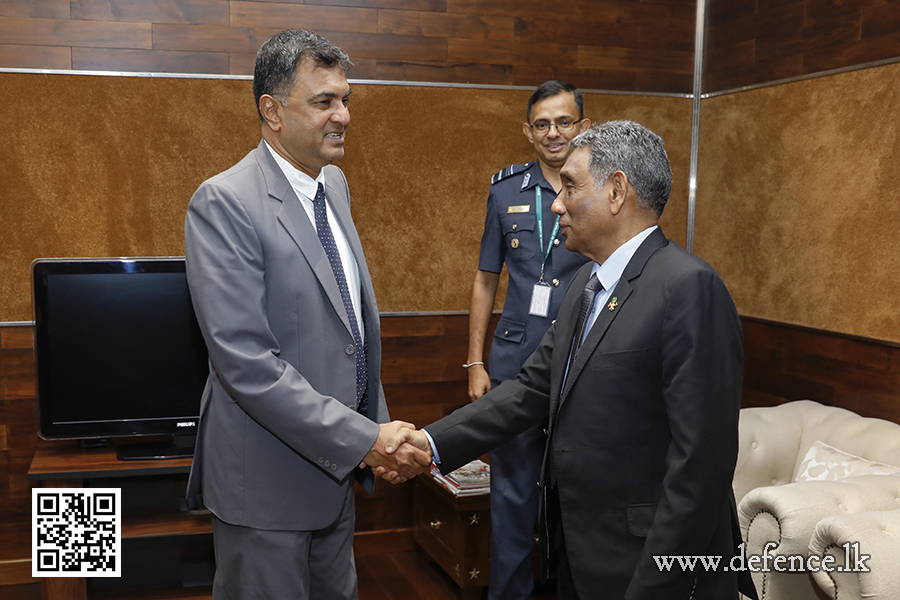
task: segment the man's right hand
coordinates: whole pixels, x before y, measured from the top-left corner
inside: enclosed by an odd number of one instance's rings
[[[385,447],[387,453],[392,454],[402,448],[403,444],[406,443],[431,456],[432,452],[431,445],[424,431],[403,426],[392,435],[386,442]]]
[[[475,401],[491,389],[490,377],[483,365],[474,365],[468,368],[468,393],[471,401]]]
[[[408,448],[402,452],[394,453],[399,444],[394,445],[389,451],[385,448],[391,440],[395,439],[399,436],[398,431],[408,431],[415,426],[411,423],[400,421],[393,422],[380,425],[380,433],[375,443],[365,457],[360,466],[368,465],[373,468],[374,474],[394,483],[400,483],[412,478],[428,469],[431,463],[431,453],[430,446],[426,439],[424,447],[418,445]]]

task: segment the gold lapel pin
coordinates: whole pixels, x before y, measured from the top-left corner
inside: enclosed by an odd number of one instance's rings
[[[609,311],[614,311],[617,307],[618,306],[617,297],[613,297],[609,303],[608,306]]]

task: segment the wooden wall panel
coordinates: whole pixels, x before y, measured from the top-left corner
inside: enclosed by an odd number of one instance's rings
[[[745,368],[743,406],[768,406],[801,399],[810,399],[828,405],[844,408],[868,417],[874,417],[900,423],[900,344],[838,334],[827,331],[744,317],[742,321],[744,336]]]
[[[12,50],[0,46],[0,67],[152,72],[251,75],[256,50],[272,34],[288,26],[315,30],[345,49],[359,66],[350,72],[352,78],[535,86],[550,78],[563,78],[582,88],[629,91],[690,93],[693,49],[695,7],[692,0],[641,2],[621,0],[572,0],[562,14],[548,14],[546,2],[534,0],[53,0],[39,3],[10,0],[0,7],[0,40]],[[70,52],[30,51],[25,48],[58,48]]]
[[[891,0],[861,0],[850,2],[825,0],[711,0],[708,7],[707,37],[704,76],[704,92],[714,92],[900,57],[900,5]]]

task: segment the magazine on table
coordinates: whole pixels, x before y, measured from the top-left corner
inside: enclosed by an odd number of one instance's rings
[[[462,496],[486,494],[490,493],[490,465],[480,460],[475,460],[443,476],[433,464],[430,472],[436,481],[456,496]]]

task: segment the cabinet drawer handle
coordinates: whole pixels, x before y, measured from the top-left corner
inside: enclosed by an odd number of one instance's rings
[[[430,523],[430,527],[436,530],[439,529],[442,524],[442,522],[438,520],[439,521],[433,521]]]

